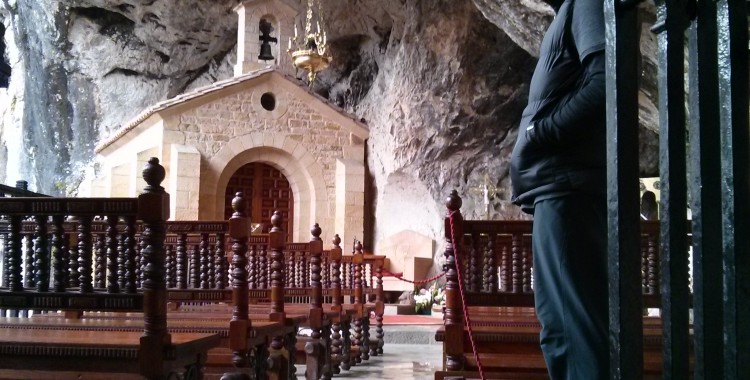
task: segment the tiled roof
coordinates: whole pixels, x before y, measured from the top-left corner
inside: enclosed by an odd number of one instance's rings
[[[137,116],[121,126],[114,134],[97,145],[95,149],[95,153],[99,153],[135,128],[151,116],[158,112],[163,111],[169,108],[206,95],[217,92],[232,86],[237,85],[275,71],[289,81],[295,84],[312,96],[325,103],[334,110],[350,119],[356,123],[367,129],[367,126],[358,118],[354,115],[348,113],[343,109],[332,103],[327,99],[311,91],[296,78],[277,71],[273,68],[263,68],[238,76],[233,77],[229,79],[216,82],[210,85],[199,88],[191,92],[178,95],[172,98],[154,104],[146,109]]]

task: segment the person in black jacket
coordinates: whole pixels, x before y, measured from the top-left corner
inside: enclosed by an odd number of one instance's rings
[[[602,0],[544,0],[555,9],[556,15],[543,38],[538,62],[531,81],[528,104],[523,114],[511,160],[512,200],[526,212],[534,215],[532,240],[534,284],[536,311],[542,327],[540,342],[551,379],[607,379],[609,374],[608,339],[608,308],[606,202],[605,32]]]

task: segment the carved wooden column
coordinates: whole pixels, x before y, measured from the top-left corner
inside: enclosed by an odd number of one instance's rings
[[[333,373],[339,375],[341,366],[345,360],[348,364],[348,360],[344,358],[342,348],[341,321],[340,319],[343,314],[342,307],[343,298],[341,290],[340,267],[340,263],[342,254],[342,250],[340,246],[341,240],[337,233],[332,240],[333,246],[328,255],[331,267],[331,273],[332,303],[332,310],[337,311],[339,316],[332,325],[332,345]]]
[[[320,236],[322,232],[320,226],[316,223],[311,230],[311,240],[308,246],[308,250],[310,255],[311,273],[309,285],[311,289],[310,300],[310,311],[308,314],[308,322],[312,331],[311,336],[311,340],[305,344],[305,351],[307,355],[307,375],[316,379],[320,379],[331,378],[332,371],[331,358],[331,353],[328,351],[325,339],[330,339],[330,336],[324,337],[323,330],[322,294],[321,275],[320,277],[321,269],[320,265],[322,250],[322,240]],[[307,283],[302,285],[307,288]]]
[[[447,370],[462,370],[464,365],[463,350],[464,344],[463,340],[464,336],[463,306],[461,301],[455,249],[460,249],[463,236],[463,219],[460,212],[462,201],[454,189],[446,200],[447,215],[444,219],[444,226],[446,245],[444,254],[446,258],[444,268],[446,281],[445,288],[445,329],[446,337],[444,342],[445,364]]]
[[[271,292],[271,320],[275,321],[284,322],[286,317],[284,310],[284,286],[285,282],[284,273],[284,253],[283,255],[284,241],[283,231],[281,228],[282,218],[280,213],[277,210],[272,217],[271,222],[273,226],[269,234],[269,243],[271,266],[270,286]],[[283,343],[280,337],[275,337],[271,345],[272,349],[279,350],[283,348]]]
[[[383,354],[384,340],[383,320],[384,310],[384,299],[383,278],[382,280],[384,260],[378,260],[375,273],[377,290],[376,293],[376,308],[375,312],[376,318],[376,335],[377,343],[376,347],[372,347],[370,353],[375,356]]]
[[[281,227],[283,221],[280,211],[275,211],[271,219],[272,227],[269,233],[269,243],[271,266],[270,284],[271,292],[271,312],[269,316],[270,320],[284,323],[288,323],[284,309],[284,286],[285,282],[284,263],[284,232]],[[283,350],[286,347],[284,343],[284,337],[274,337],[270,345],[271,351],[270,358],[273,368],[279,368],[281,377],[285,379],[290,371],[289,363],[293,362],[293,348],[284,355]],[[287,337],[287,339],[292,339],[295,337]]]
[[[248,317],[248,292],[246,258],[249,221],[246,214],[247,202],[242,192],[238,192],[232,202],[234,212],[229,221],[229,234],[232,241],[232,259],[233,267],[232,279],[233,307],[232,318],[230,322],[230,347],[233,352],[233,364],[238,367],[246,367],[248,363],[247,339],[252,324]]]
[[[171,343],[171,336],[167,331],[167,294],[165,278],[165,252],[164,248],[165,232],[165,222],[169,216],[169,196],[160,185],[165,177],[165,170],[157,158],[151,157],[143,170],[143,178],[147,184],[143,192],[138,198],[138,216],[143,222],[142,242],[143,242],[142,254],[144,265],[143,272],[144,318],[144,334],[141,338],[139,357],[141,373],[145,378],[161,378],[163,374],[163,368],[167,353],[165,347]]]
[[[352,364],[358,364],[362,362],[364,353],[362,349],[364,345],[363,334],[363,320],[365,317],[366,311],[364,307],[364,303],[362,281],[362,274],[363,258],[361,242],[357,241],[354,245],[354,253],[352,261],[353,268],[353,275],[354,303],[357,310],[356,317],[354,321],[354,326],[353,345],[360,348],[359,349]]]

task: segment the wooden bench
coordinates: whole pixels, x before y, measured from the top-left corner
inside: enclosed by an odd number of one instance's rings
[[[444,221],[446,243],[444,267],[446,271],[444,325],[436,334],[436,340],[443,342],[444,369],[435,374],[436,379],[455,379],[478,376],[478,364],[473,354],[464,310],[468,314],[478,355],[484,371],[492,375],[487,378],[545,378],[547,371],[539,344],[540,325],[533,311],[534,302],[532,272],[531,221],[491,221],[463,220],[460,211],[461,199],[454,190],[446,201],[448,211]],[[641,229],[642,237],[641,248],[643,279],[644,307],[660,307],[658,264],[658,222],[644,222]],[[661,369],[661,321],[657,318],[644,318],[644,373],[648,376],[659,376]]]
[[[60,310],[143,311],[142,329],[138,331],[76,331],[61,329],[44,330],[24,328],[0,328],[0,377],[23,378],[38,378],[48,375],[43,371],[63,371],[103,373],[131,373],[150,379],[165,379],[182,372],[184,378],[201,379],[207,351],[219,344],[220,337],[215,334],[168,332],[167,325],[166,284],[164,280],[165,257],[164,246],[164,222],[167,217],[169,198],[160,184],[164,178],[164,169],[155,158],[151,158],[142,173],[147,186],[138,198],[0,198],[0,214],[7,218],[4,234],[7,263],[4,267],[3,286],[0,290],[0,309],[9,310],[8,314],[19,315],[21,310]],[[90,228],[95,217],[103,218],[107,224],[106,246],[108,270],[105,287],[96,286],[92,275],[94,243]],[[79,257],[77,270],[71,272],[64,266],[66,245],[63,225],[67,216],[78,219],[78,234],[76,244]],[[135,220],[142,220],[142,261],[144,268],[142,289],[137,289],[135,282]],[[22,240],[22,221],[26,217],[35,222],[34,240]],[[22,250],[33,253],[33,260],[27,255],[24,277]],[[77,287],[70,287],[69,279],[77,277]],[[117,270],[119,261],[123,264],[124,273]],[[125,249],[117,250],[122,240]]]

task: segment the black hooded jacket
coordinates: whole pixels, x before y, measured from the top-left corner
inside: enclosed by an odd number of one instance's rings
[[[564,0],[543,39],[539,59],[530,85],[529,102],[523,113],[516,143],[511,158],[512,201],[521,206],[524,211],[533,213],[534,202],[575,193],[604,194],[606,190],[606,129],[605,106],[606,98],[605,59],[604,55],[605,39],[603,0]]]

